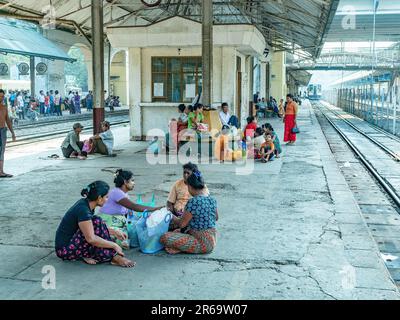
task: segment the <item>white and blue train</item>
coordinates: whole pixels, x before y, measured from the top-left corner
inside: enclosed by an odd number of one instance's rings
[[[308,86],[308,90],[307,95],[309,100],[320,100],[322,97],[322,86],[319,84],[311,84]]]

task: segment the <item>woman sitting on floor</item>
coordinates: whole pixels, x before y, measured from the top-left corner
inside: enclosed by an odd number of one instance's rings
[[[182,216],[187,203],[190,199],[192,197],[189,192],[188,188],[188,184],[187,179],[195,172],[199,170],[196,164],[188,163],[183,166],[183,178],[177,181],[172,188],[169,195],[167,202],[167,207],[175,216],[180,217]],[[205,187],[205,193],[209,195],[209,191],[207,187]]]
[[[122,250],[120,246],[112,240],[111,235],[120,240],[125,240],[126,236],[119,231],[112,229],[108,229],[106,225],[101,218],[94,215],[95,207],[102,207],[108,198],[109,187],[106,182],[98,181],[91,184],[81,192],[83,199],[79,200],[75,205],[68,210],[61,222],[56,233],[55,243],[57,256],[64,261],[71,261],[82,260],[88,264],[93,265],[100,263],[109,262],[113,265],[130,268],[135,266],[135,263],[125,258]]]
[[[124,234],[125,238],[121,242],[120,239],[115,239],[117,243],[128,250],[129,246],[127,239],[128,232],[127,227],[127,219],[126,217],[130,210],[137,212],[143,212],[145,211],[152,212],[160,209],[164,207],[154,208],[140,205],[130,201],[128,192],[133,191],[135,185],[132,172],[130,171],[120,169],[116,171],[114,183],[115,183],[115,187],[110,192],[107,201],[102,208],[100,208],[98,216],[102,218],[109,227],[119,231]]]
[[[216,245],[216,222],[218,219],[217,201],[207,194],[205,182],[200,171],[194,171],[187,180],[189,192],[193,198],[189,200],[185,208],[185,212],[181,218],[173,217],[172,223],[180,228],[174,232],[169,232],[162,236],[160,242],[165,245],[166,251],[171,254],[183,253],[198,254],[207,254],[212,252]],[[180,232],[180,230],[189,227],[185,234]]]

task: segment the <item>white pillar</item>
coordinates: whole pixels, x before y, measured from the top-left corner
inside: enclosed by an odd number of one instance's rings
[[[84,62],[88,71],[88,87],[89,91],[93,91],[94,87],[93,75],[92,68],[92,55],[90,50],[82,47],[80,47],[81,51],[83,52],[84,58]]]
[[[267,63],[265,62],[261,62],[261,75],[260,92],[261,98],[270,98],[268,97],[267,96]]]
[[[111,53],[108,45],[105,45],[104,48],[104,90],[106,90],[109,94],[110,92],[110,74],[111,62],[110,57],[111,59]]]
[[[228,47],[224,47],[222,50],[222,77],[221,90],[222,102],[225,102],[229,104],[232,115],[235,111],[235,94],[237,78],[236,71],[236,52],[234,48]]]
[[[129,76],[129,98],[130,118],[130,122],[131,128],[130,130],[131,140],[142,140],[144,134],[142,130],[143,126],[142,121],[142,113],[140,104],[142,99],[142,87],[141,64],[141,48],[130,48],[128,54]]]
[[[49,77],[49,90],[58,90],[62,96],[63,94],[64,96],[65,86],[65,64],[70,62],[61,61],[57,60],[59,61],[52,61],[50,62],[48,67],[49,67],[48,73]]]
[[[270,91],[272,96],[278,101],[286,96],[287,89],[286,82],[286,56],[285,52],[279,52],[273,54],[271,65],[271,80],[270,78],[271,89]]]

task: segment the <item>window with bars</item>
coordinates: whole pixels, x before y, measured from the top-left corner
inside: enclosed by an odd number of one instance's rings
[[[202,90],[202,57],[152,57],[152,102],[163,102],[190,103]]]

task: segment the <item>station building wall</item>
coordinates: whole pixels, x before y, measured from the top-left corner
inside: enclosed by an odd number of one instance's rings
[[[153,101],[152,62],[152,57],[201,57],[201,24],[181,17],[175,17],[147,27],[134,27],[112,28],[106,31],[115,52],[119,48],[128,48],[129,99],[131,122],[131,135],[134,140],[144,139],[151,129],[160,129],[167,133],[169,121],[177,116],[177,106],[182,102],[157,102]],[[253,67],[253,56],[262,59],[266,45],[263,35],[253,26],[247,25],[214,26],[214,36],[212,94],[213,106],[219,107],[223,101],[229,103],[232,114],[239,115],[243,124],[249,113],[249,103],[252,99],[253,91],[252,71]],[[238,88],[238,71],[242,74],[241,88]],[[266,81],[262,81],[262,91],[267,92]],[[242,96],[241,103],[238,103],[238,95],[240,91]],[[265,68],[261,68],[264,73],[261,77],[266,78]],[[240,59],[240,69],[238,69],[238,59]]]

